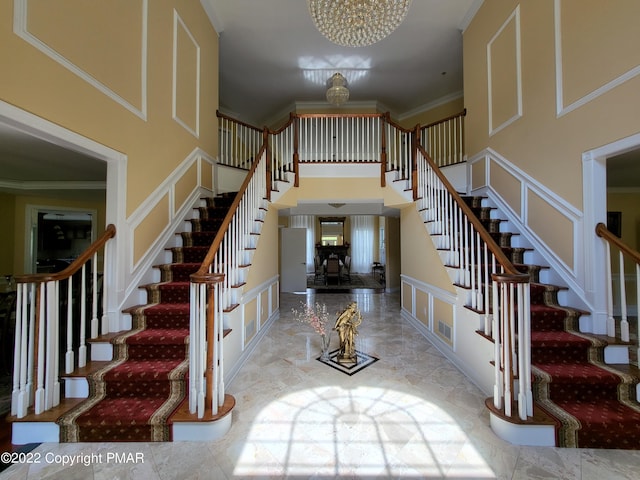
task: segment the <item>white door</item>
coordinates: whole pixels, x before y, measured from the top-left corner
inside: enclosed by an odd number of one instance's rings
[[[306,228],[283,228],[281,231],[281,250],[280,254],[281,292],[302,292],[306,291]]]

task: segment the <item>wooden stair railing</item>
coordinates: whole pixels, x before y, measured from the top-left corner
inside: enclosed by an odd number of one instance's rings
[[[268,149],[263,145],[232,204],[198,271],[191,275],[190,299],[191,307],[190,317],[189,388],[189,407],[191,414],[195,413],[202,419],[206,411],[214,415],[224,403],[225,392],[223,356],[224,314],[230,312],[238,306],[241,288],[245,283],[257,236],[253,235],[256,223],[262,221],[268,194],[269,179],[267,175]]]
[[[603,223],[598,223],[595,230],[596,234],[603,239],[606,251],[607,299],[607,336],[616,337],[619,331],[621,341],[630,342],[630,333],[628,299],[628,287],[635,282],[635,294],[636,310],[640,300],[640,253],[627,245],[617,236],[607,229]],[[617,280],[618,284],[617,295],[614,295],[614,287],[616,276],[612,270],[612,247],[616,249],[618,254],[617,271]],[[614,311],[616,305],[620,310],[620,325],[616,326]],[[636,362],[640,357],[640,342],[636,341]],[[640,315],[636,312],[637,327],[640,327]]]
[[[108,261],[105,246],[116,233],[115,225],[108,225],[102,235],[95,241],[65,269],[57,273],[20,275],[15,277],[17,288],[13,382],[11,405],[11,415],[23,418],[31,406],[37,415],[56,406],[60,403],[60,360],[64,358],[64,371],[68,374],[87,365],[87,327],[89,327],[89,339],[108,332],[109,326],[106,318],[98,319],[99,301],[103,302],[101,308],[104,313],[106,295],[102,294],[103,277],[99,275]],[[91,307],[91,318],[87,317],[87,307]],[[98,255],[99,251],[103,252],[101,264]],[[74,281],[74,276],[80,276],[79,283]]]
[[[529,275],[522,273],[516,268],[460,195],[456,191],[423,147],[418,144],[416,158],[416,201],[430,232],[438,241],[437,249],[445,251],[445,264],[457,270],[456,284],[467,290],[466,306],[484,316],[484,334],[491,337],[494,343],[494,388],[493,403],[497,409],[503,409],[505,416],[512,417],[512,403],[517,400],[518,415],[522,421],[533,415],[533,400],[531,386],[530,323],[530,294]]]

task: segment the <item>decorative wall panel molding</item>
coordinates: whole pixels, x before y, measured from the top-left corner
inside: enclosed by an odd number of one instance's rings
[[[200,48],[194,37],[176,11],[174,9],[173,56],[173,80],[172,105],[173,119],[189,132],[197,138],[199,137],[200,73]]]
[[[107,47],[120,42],[114,42],[137,16],[122,19],[122,25],[109,24],[99,29],[100,35],[96,33],[99,26],[104,25],[104,19],[98,15],[94,18],[84,18],[84,22],[79,22],[77,18],[65,17],[60,2],[45,2],[33,0],[14,0],[14,33],[35,48],[79,77],[128,110],[145,121],[147,117],[147,42],[148,0],[125,0],[129,3],[138,2],[140,10],[138,32],[128,32],[140,40],[138,45],[127,45],[127,51],[133,52],[135,58],[127,60],[117,50],[109,52]],[[132,75],[138,77],[139,89],[135,88],[135,94],[124,92],[122,85],[116,85],[123,77],[128,82]],[[87,47],[87,41],[103,42],[104,51]],[[105,66],[113,67],[114,63],[120,62],[121,71],[114,72]],[[54,17],[47,12],[54,8],[62,14]],[[127,3],[120,3],[121,6],[132,9]],[[114,9],[114,4],[109,4],[109,8]],[[102,53],[106,58],[100,59]],[[93,65],[89,62],[96,60]]]
[[[627,10],[617,9],[615,2],[610,6],[608,12],[620,16],[614,24],[618,25],[616,38],[603,32],[600,36],[596,29],[598,25],[584,22],[580,23],[576,15],[569,18],[563,18],[563,8],[575,8],[581,11],[590,11],[589,6],[584,2],[567,3],[566,0],[554,0],[554,12],[556,83],[556,108],[558,118],[588,103],[640,74],[640,52],[637,47],[640,40],[640,31],[637,27],[637,17],[623,13]],[[568,72],[572,72],[575,77],[588,88],[582,87],[583,91],[572,97],[567,89]],[[612,65],[612,56],[619,48],[625,48],[631,54],[622,56],[622,63],[616,62]],[[634,2],[626,2],[627,5],[634,5]],[[570,50],[570,58],[566,50]],[[570,25],[571,33],[567,31]],[[601,68],[604,64],[608,68]],[[571,44],[570,48],[565,44]]]
[[[487,45],[488,103],[488,114],[489,136],[493,135],[510,125],[522,116],[522,88],[521,55],[520,7],[518,6],[491,39]]]

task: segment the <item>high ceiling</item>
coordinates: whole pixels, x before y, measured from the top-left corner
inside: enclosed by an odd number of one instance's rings
[[[220,105],[222,110],[242,120],[261,126],[292,111],[297,103],[321,108],[325,105],[326,80],[338,70],[350,81],[350,105],[375,104],[399,118],[448,98],[462,95],[462,30],[484,0],[413,0],[407,17],[397,30],[377,44],[361,48],[340,47],[329,42],[315,29],[305,0],[200,0],[212,22],[220,33]],[[60,190],[56,182],[104,182],[106,175],[106,164],[0,123],[0,191],[25,194],[31,186],[44,193],[42,181],[51,188],[46,195],[74,195],[87,199],[92,190]],[[608,187],[637,186],[640,175],[637,150],[608,161]]]
[[[463,87],[462,66],[462,31],[481,4],[483,0],[413,0],[404,22],[388,37],[371,46],[355,48],[335,45],[318,32],[313,23],[306,0],[201,0],[220,34],[220,109],[242,120],[261,127],[293,110],[296,102],[309,102],[325,106],[326,81],[336,72],[342,73],[349,83],[351,105],[363,102],[378,102],[381,108],[400,116],[447,98],[461,95]]]

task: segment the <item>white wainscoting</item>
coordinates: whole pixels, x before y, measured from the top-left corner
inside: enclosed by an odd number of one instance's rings
[[[469,187],[470,193],[476,195],[486,195],[501,211],[508,221],[512,223],[525,241],[533,247],[551,269],[551,276],[556,272],[556,276],[549,279],[552,284],[558,282],[567,286],[571,289],[571,297],[567,300],[572,302],[573,306],[591,309],[585,294],[585,280],[583,224],[584,220],[583,213],[523,171],[492,149],[486,149],[469,159],[469,168],[472,168],[474,163],[484,161],[486,185],[476,185],[474,190]],[[531,195],[536,195],[572,224],[573,249],[572,267],[563,261],[536,233],[529,224],[528,214]],[[518,213],[504,200],[491,183],[491,172],[492,166],[496,166],[511,175],[520,185],[520,204]]]

